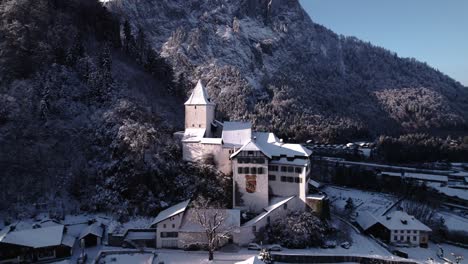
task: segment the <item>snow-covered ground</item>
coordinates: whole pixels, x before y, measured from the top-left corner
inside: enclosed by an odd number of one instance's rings
[[[323,188],[324,192],[328,194],[330,201],[332,206],[340,210],[343,210],[346,204],[347,198],[352,198],[353,201],[356,208],[356,212],[365,211],[369,212],[375,215],[381,215],[395,203],[398,199],[391,195],[374,192],[365,191],[354,189],[338,187],[339,186],[327,186]]]
[[[105,264],[109,263],[116,264],[152,264],[154,261],[155,254],[149,253],[126,253],[124,254],[108,254],[104,257],[102,257],[98,263],[99,264]]]
[[[419,261],[429,263],[429,259],[433,259],[435,263],[445,263],[441,259],[436,256],[439,251],[439,245],[444,251],[444,257],[454,261],[454,257],[450,254],[454,253],[456,255],[463,255],[466,259],[459,263],[468,263],[468,249],[466,249],[447,244],[443,244],[437,245],[431,242],[430,241],[428,248],[415,247],[407,248],[398,248],[399,250],[407,253],[410,258]]]

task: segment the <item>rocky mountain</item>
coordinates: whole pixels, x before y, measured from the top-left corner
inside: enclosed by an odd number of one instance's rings
[[[219,119],[252,119],[258,130],[272,129],[283,137],[299,140],[314,138],[323,141],[344,141],[354,138],[396,133],[465,130],[468,119],[468,89],[449,77],[424,63],[411,59],[398,57],[395,53],[351,37],[339,36],[326,28],[313,22],[302,8],[297,0],[138,0],[110,0],[105,5],[123,20],[129,20],[134,30],[143,29],[155,50],[169,60],[177,76],[193,83],[199,78],[204,81],[210,94],[218,104]],[[192,89],[187,85],[187,93]]]
[[[202,79],[218,106],[219,120],[252,120],[257,130],[273,130],[282,137],[300,141],[312,138],[323,141],[346,141],[353,138],[413,131],[466,131],[468,107],[467,89],[448,77],[424,64],[411,59],[403,59],[390,52],[355,39],[340,36],[312,22],[296,0],[208,0],[204,1],[186,0],[107,0],[105,9],[97,0],[0,0],[0,147],[0,211],[24,213],[34,209],[34,203],[45,203],[59,211],[76,209],[113,212],[123,216],[135,214],[153,214],[168,205],[200,194],[227,204],[230,196],[229,177],[216,171],[209,165],[188,164],[181,161],[180,148],[171,133],[183,128],[183,102],[197,80]]]

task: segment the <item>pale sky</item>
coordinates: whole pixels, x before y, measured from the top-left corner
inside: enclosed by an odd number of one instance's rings
[[[317,23],[323,25],[337,33],[347,36],[354,36],[397,53],[400,57],[413,57],[428,64],[453,78],[468,87],[468,0],[331,0],[300,0],[303,7],[309,14],[312,20]]]

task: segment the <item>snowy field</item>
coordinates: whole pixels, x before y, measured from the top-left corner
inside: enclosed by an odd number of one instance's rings
[[[346,200],[351,197],[353,201],[356,208],[356,212],[365,211],[369,212],[375,215],[381,215],[388,209],[397,202],[397,198],[391,195],[373,192],[359,190],[357,189],[343,188],[336,186],[327,186],[322,190],[328,194],[331,204],[331,205],[339,210],[343,210],[346,204]]]
[[[437,257],[437,253],[439,250],[439,245],[444,251],[444,256],[450,260],[455,260],[451,254],[452,253],[459,255],[463,255],[466,259],[459,263],[468,263],[468,249],[458,247],[447,244],[443,244],[437,245],[431,242],[430,242],[428,248],[415,247],[409,248],[397,248],[401,251],[408,253],[409,258],[426,263],[430,263],[430,259],[434,260],[434,263],[444,263],[441,259]]]
[[[137,264],[151,264],[153,263],[155,254],[145,253],[128,253],[126,254],[109,254],[104,257],[101,258],[97,264],[106,264],[110,263],[115,264],[128,264],[132,263]]]

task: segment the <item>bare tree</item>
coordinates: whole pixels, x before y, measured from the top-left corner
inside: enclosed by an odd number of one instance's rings
[[[192,209],[191,217],[191,221],[201,226],[202,229],[205,234],[207,243],[209,256],[209,260],[213,260],[214,256],[214,252],[218,247],[223,239],[228,240],[236,227],[231,218],[230,214],[230,210],[224,209],[213,208],[206,199],[195,204],[195,208]]]
[[[418,219],[422,222],[426,224],[430,224],[433,220],[435,215],[435,209],[430,206],[431,205],[410,200],[406,200],[402,205],[404,211]]]

